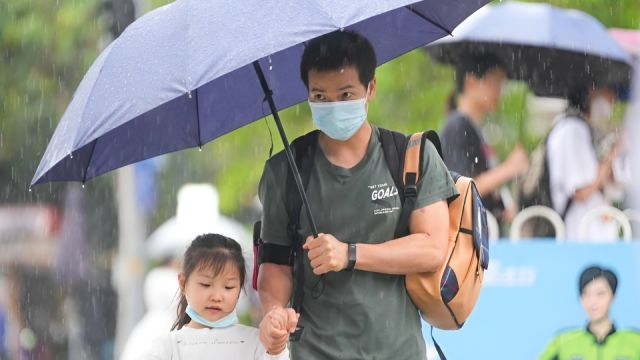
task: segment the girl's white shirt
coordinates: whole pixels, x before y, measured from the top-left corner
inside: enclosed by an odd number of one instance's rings
[[[223,360],[233,359],[242,360],[290,360],[288,348],[278,355],[267,354],[265,349],[259,339],[259,332],[256,328],[238,324],[226,328],[209,328],[197,329],[186,327],[166,334],[152,341],[144,359],[145,360],[190,360],[194,359]]]

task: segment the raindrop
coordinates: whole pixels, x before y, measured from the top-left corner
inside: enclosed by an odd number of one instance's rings
[[[199,146],[199,152],[202,152],[202,148],[203,147]]]
[[[192,97],[191,91],[188,91],[188,98],[191,99]]]
[[[478,161],[478,157],[475,157],[474,160],[474,161],[477,165]]]
[[[85,188],[85,184],[83,182],[82,184],[82,188],[84,189]]]
[[[71,152],[69,155],[71,159],[73,159],[73,155]]]
[[[29,188],[29,192],[32,192],[32,188],[30,186]]]

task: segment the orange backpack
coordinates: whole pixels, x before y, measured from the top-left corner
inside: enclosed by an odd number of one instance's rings
[[[489,255],[488,250],[488,234],[486,213],[476,186],[471,178],[461,176],[452,172],[451,174],[460,195],[449,201],[449,230],[447,259],[442,268],[435,272],[407,275],[405,279],[406,288],[412,300],[419,309],[424,320],[434,327],[448,330],[461,328],[475,306],[481,289],[484,271],[488,266]],[[399,226],[407,226],[409,217],[415,206],[416,191],[412,190],[419,180],[424,146],[426,140],[431,141],[442,157],[440,141],[438,135],[434,131],[422,132],[411,136],[406,147],[402,177],[405,192],[403,211]]]

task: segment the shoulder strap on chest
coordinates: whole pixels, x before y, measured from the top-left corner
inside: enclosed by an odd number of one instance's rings
[[[300,174],[302,182],[304,188],[307,189],[309,183],[310,175],[317,146],[318,130],[315,130],[307,134],[294,140],[291,144],[293,151],[296,165]],[[288,167],[286,182],[285,204],[289,221],[288,232],[293,231],[294,233],[288,235],[293,235],[297,230],[300,212],[302,207],[302,200],[297,190],[293,174]]]
[[[404,156],[409,140],[406,135],[393,131],[382,128],[378,128],[379,132],[379,138],[387,165],[390,171],[402,203],[404,203],[404,184],[402,175],[403,171],[405,158]]]
[[[408,137],[402,134],[397,133],[384,129],[380,129],[380,138],[385,155],[386,160],[393,177],[400,196],[402,205],[400,217],[397,225],[394,237],[397,238],[407,235],[410,231],[409,226],[410,216],[416,205],[417,197],[417,184],[422,174],[422,170],[424,167],[424,148],[427,141],[431,141],[442,159],[442,149],[440,140],[438,134],[432,130],[416,133]]]
[[[300,313],[304,295],[304,266],[302,253],[303,239],[300,238],[297,231],[299,226],[300,214],[302,207],[302,200],[296,186],[292,171],[288,168],[286,183],[285,204],[288,217],[287,236],[292,245],[291,258],[289,263],[293,264],[294,285],[293,290],[292,306],[296,312]],[[294,140],[291,144],[294,152],[295,162],[301,177],[303,187],[307,190],[314,159],[319,131],[316,130]],[[299,336],[300,332],[296,330],[295,337]],[[292,341],[298,339],[292,337]]]

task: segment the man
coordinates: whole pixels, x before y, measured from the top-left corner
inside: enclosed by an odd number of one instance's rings
[[[589,322],[585,328],[566,331],[557,336],[547,347],[539,360],[597,359],[610,360],[627,359],[631,360],[640,359],[640,332],[628,330],[620,330],[615,327],[610,318],[610,310],[618,284],[617,277],[612,271],[595,266],[591,266],[582,272],[579,279],[579,287],[580,301],[588,317]]]
[[[292,359],[389,359],[424,360],[426,353],[418,310],[408,296],[404,284],[404,274],[430,272],[440,268],[445,261],[449,220],[446,200],[457,194],[452,179],[432,144],[425,146],[423,176],[419,182],[416,208],[410,218],[410,235],[394,239],[394,233],[400,214],[400,199],[391,174],[387,166],[379,138],[379,130],[367,121],[368,103],[374,99],[376,89],[374,49],[367,39],[354,32],[337,31],[309,41],[301,60],[301,77],[308,90],[309,102],[314,123],[320,131],[307,190],[310,206],[320,233],[318,238],[313,238],[305,214],[301,214],[298,234],[304,241],[304,296],[299,322],[305,329],[300,341],[291,343]],[[292,267],[264,262],[261,266],[258,289],[265,317],[260,325],[261,337],[269,352],[274,353],[287,343],[287,332],[295,328],[297,318],[293,309],[286,309],[292,290]],[[267,161],[260,184],[259,195],[264,208],[262,223],[262,239],[267,243],[291,246],[292,242],[287,237],[288,216],[285,207],[285,193],[298,190],[284,188],[288,167],[284,154],[280,153]],[[266,324],[275,321],[281,324],[281,332],[275,333]],[[355,262],[349,262],[350,250],[354,256]]]
[[[463,59],[457,70],[456,109],[450,112],[441,134],[444,160],[449,169],[462,175],[474,178],[477,188],[482,196],[485,207],[499,220],[509,220],[515,213],[515,209],[501,197],[497,190],[514,177],[525,172],[528,166],[527,154],[521,145],[516,146],[505,161],[500,164],[492,147],[485,141],[481,128],[486,115],[496,110],[501,96],[502,86],[506,76],[503,63],[496,56],[489,54],[468,54]]]

